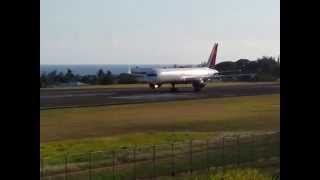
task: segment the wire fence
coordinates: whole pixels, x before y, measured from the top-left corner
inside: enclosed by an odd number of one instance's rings
[[[58,158],[42,158],[40,161],[40,176],[42,180],[91,180],[108,179],[112,180],[125,179],[156,179],[159,177],[169,176],[174,177],[201,171],[209,171],[213,169],[224,169],[229,167],[252,166],[258,162],[266,162],[280,157],[280,132],[257,135],[244,135],[226,136],[218,139],[198,140],[194,140],[157,145],[143,146],[113,150],[92,152],[84,154],[76,154],[68,155]]]

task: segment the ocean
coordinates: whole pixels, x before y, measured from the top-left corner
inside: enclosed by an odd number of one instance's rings
[[[104,72],[111,71],[111,73],[117,75],[121,73],[127,73],[130,67],[132,68],[137,66],[140,67],[173,67],[173,65],[137,65],[133,66],[127,65],[40,65],[40,75],[44,73],[49,73],[55,70],[59,73],[61,72],[66,73],[68,68],[72,70],[73,74],[84,75],[92,75],[96,74],[99,69],[103,69]]]

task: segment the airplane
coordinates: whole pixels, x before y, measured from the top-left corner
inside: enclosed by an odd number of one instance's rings
[[[211,80],[215,75],[219,73],[215,68],[216,59],[217,53],[218,43],[215,43],[213,47],[207,63],[204,67],[190,67],[168,68],[142,68],[136,67],[132,69],[130,67],[128,73],[136,77],[138,82],[148,83],[151,89],[155,89],[160,88],[162,84],[168,83],[172,85],[171,91],[176,91],[175,84],[187,84],[191,83],[195,92],[199,91],[206,86],[207,82]]]

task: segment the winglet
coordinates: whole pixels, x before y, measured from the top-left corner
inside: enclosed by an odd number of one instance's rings
[[[208,63],[207,65],[208,67],[213,69],[215,65],[216,61],[217,51],[218,47],[218,43],[215,43],[210,55],[209,60],[208,58]]]

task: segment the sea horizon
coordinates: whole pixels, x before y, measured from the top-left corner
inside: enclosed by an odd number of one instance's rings
[[[181,66],[182,65],[190,65],[188,64],[40,64],[40,75],[44,73],[49,73],[53,71],[57,71],[57,73],[66,73],[69,68],[75,75],[92,75],[96,74],[99,69],[101,69],[106,72],[110,70],[112,74],[118,75],[122,73],[127,73],[129,69],[129,68],[136,67],[145,67],[143,68],[150,67],[172,67],[175,65]]]

